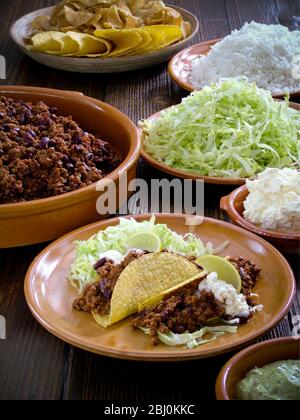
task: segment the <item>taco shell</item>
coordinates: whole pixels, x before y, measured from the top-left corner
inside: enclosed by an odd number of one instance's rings
[[[113,292],[111,303],[110,314],[103,316],[93,312],[94,318],[98,324],[105,328],[124,319],[138,311],[139,306],[152,297],[159,295],[167,290],[179,285],[195,276],[198,278],[204,277],[207,273],[198,265],[179,255],[165,252],[160,252],[145,255],[137,259],[127,266],[120,276]]]

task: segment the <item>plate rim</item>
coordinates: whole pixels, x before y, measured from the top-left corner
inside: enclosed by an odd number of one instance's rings
[[[188,47],[183,50],[179,52],[173,57],[169,63],[168,68],[168,72],[173,81],[181,88],[189,92],[198,91],[202,90],[202,88],[198,89],[194,87],[191,83],[182,77],[176,75],[175,66],[177,62],[182,60],[182,56],[187,54],[190,55],[195,49],[203,47],[210,47],[206,54],[208,53],[212,46],[221,41],[226,37],[222,38],[217,38],[210,40],[201,42]],[[288,95],[292,98],[300,96],[300,88],[298,91],[287,93],[272,94],[273,98],[281,99]]]
[[[223,345],[220,349],[197,353],[196,351],[192,353],[183,349],[181,353],[170,353],[135,351],[134,350],[126,351],[105,348],[95,345],[91,346],[86,343],[80,341],[77,334],[61,332],[49,319],[45,319],[35,303],[32,287],[32,281],[36,267],[48,253],[60,243],[70,239],[77,234],[95,228],[106,227],[115,222],[121,217],[116,217],[107,220],[101,221],[79,228],[65,235],[52,243],[39,253],[32,262],[27,272],[25,279],[24,288],[25,298],[28,306],[35,319],[49,332],[61,340],[77,348],[99,355],[116,359],[155,362],[173,362],[195,360],[214,357],[234,351],[254,342],[268,331],[274,328],[286,315],[290,309],[296,293],[296,284],[294,274],[289,264],[285,258],[276,248],[266,241],[258,236],[239,227],[225,221],[208,217],[203,218],[206,221],[218,225],[226,225],[231,229],[247,235],[261,243],[275,254],[279,258],[289,274],[287,285],[290,290],[289,297],[283,304],[279,312],[262,328],[257,333],[251,334],[251,336],[242,340],[233,346]],[[185,214],[175,214],[161,213],[155,216],[165,218],[182,219],[192,216]],[[125,216],[125,218],[134,218],[135,220],[151,218],[152,214],[148,213],[147,214],[131,215]]]
[[[65,59],[71,59],[78,64],[87,63],[87,62],[94,63],[112,64],[129,63],[134,63],[137,58],[141,60],[148,58],[152,58],[156,57],[159,53],[166,52],[164,53],[171,52],[175,45],[177,48],[182,45],[192,41],[198,32],[200,27],[200,23],[198,17],[192,12],[179,6],[175,5],[171,5],[167,4],[168,7],[173,7],[177,10],[182,11],[190,16],[190,18],[194,20],[196,25],[194,31],[186,38],[176,43],[159,50],[145,54],[142,54],[128,57],[126,56],[106,58],[96,57],[87,57],[65,56],[53,55],[40,52],[31,52],[32,56],[41,57],[47,56],[54,57],[62,62],[67,60]],[[10,36],[17,46],[22,49],[24,53],[28,55],[29,50],[26,47],[24,43],[20,43],[15,34],[16,30],[15,29],[17,25],[27,17],[36,13],[42,13],[39,15],[43,15],[42,12],[49,12],[55,8],[55,6],[51,6],[42,8],[28,13],[22,16],[14,22],[10,27]]]
[[[203,180],[208,184],[220,185],[231,186],[241,186],[245,184],[247,179],[251,178],[227,178],[207,176],[198,175],[194,173],[190,173],[185,171],[173,168],[169,166],[164,163],[160,162],[151,156],[145,149],[144,145],[145,135],[142,128],[139,123],[138,128],[141,141],[141,157],[149,164],[155,168],[163,172],[173,176],[178,177],[182,179]],[[156,119],[165,111],[177,105],[172,105],[152,115],[143,121],[152,121]],[[299,111],[300,113],[300,104],[290,101],[289,104],[290,107]]]

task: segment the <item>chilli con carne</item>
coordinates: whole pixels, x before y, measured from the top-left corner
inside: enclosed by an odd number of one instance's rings
[[[82,130],[71,116],[59,116],[57,108],[49,106],[42,102],[35,104],[0,96],[0,204],[21,202],[50,197],[73,191],[98,181],[117,167],[121,161],[121,157],[112,147],[109,143],[92,134]]]

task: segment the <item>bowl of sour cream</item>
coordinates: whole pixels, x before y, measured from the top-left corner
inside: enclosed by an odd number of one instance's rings
[[[295,169],[286,168],[282,169],[273,168],[269,168],[258,175],[256,179],[247,181],[245,185],[235,190],[229,195],[221,199],[220,206],[228,215],[233,223],[242,227],[264,238],[285,253],[300,253],[300,172]]]

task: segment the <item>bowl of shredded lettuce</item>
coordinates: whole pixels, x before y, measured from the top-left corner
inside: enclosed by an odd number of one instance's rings
[[[255,83],[250,83],[245,77],[224,79],[205,88],[198,92],[194,92],[186,98],[179,104],[165,110],[140,123],[140,128],[143,141],[142,157],[153,166],[174,176],[191,179],[204,179],[207,183],[238,185],[244,184],[247,178],[252,178],[268,167],[279,168],[287,167],[294,168],[300,168],[300,105],[289,102],[288,97],[283,101],[274,100],[270,92],[257,87]]]

